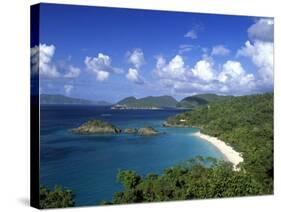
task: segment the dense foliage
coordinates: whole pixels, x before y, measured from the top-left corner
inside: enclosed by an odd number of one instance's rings
[[[228,197],[264,194],[263,186],[251,175],[245,172],[234,172],[231,164],[213,159],[205,159],[199,157],[182,165],[181,165],[165,170],[162,175],[149,174],[144,177],[139,176],[136,172],[126,170],[118,172],[118,179],[123,185],[125,189],[121,192],[116,192],[112,201],[113,202],[105,202],[102,204],[117,204],[130,203],[149,202],[162,201],[179,200],[194,199],[211,198]]]
[[[181,100],[177,105],[177,107],[190,108],[194,108],[200,106],[206,105],[212,102],[224,100],[231,98],[231,96],[222,96],[214,94],[197,94],[199,95],[195,95],[187,97]]]
[[[104,128],[105,127],[115,127],[115,126],[105,121],[101,120],[91,120],[87,121],[87,122],[83,124],[83,126],[98,127]]]
[[[244,162],[241,166],[248,172],[255,176],[263,184],[268,187],[268,193],[272,193],[273,169],[273,96],[272,92],[267,94],[236,97],[220,102],[214,102],[205,107],[196,108],[195,110],[181,114],[175,117],[169,118],[167,122],[172,125],[174,124],[195,127],[199,127],[202,133],[217,137],[227,142],[235,149],[243,154]]]
[[[206,198],[227,197],[252,195],[273,194],[273,93],[238,97],[232,97],[222,101],[213,102],[203,107],[199,107],[191,111],[180,114],[167,120],[168,126],[198,127],[202,132],[217,137],[229,143],[232,147],[243,154],[244,161],[240,166],[240,171],[234,171],[231,164],[208,159],[207,162],[200,157],[186,165],[182,165],[165,170],[163,174],[159,176],[154,174],[150,174],[144,177],[140,176],[135,172],[126,170],[119,172],[118,179],[124,186],[124,190],[120,192],[116,192],[112,201],[105,204],[113,204],[175,200]]]
[[[68,189],[64,189],[59,186],[55,186],[54,190],[52,191],[48,189],[43,186],[40,186],[40,207],[41,209],[48,208],[57,208],[72,207],[75,205],[74,196],[73,192],[72,191]]]

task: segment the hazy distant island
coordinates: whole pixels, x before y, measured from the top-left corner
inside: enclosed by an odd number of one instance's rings
[[[121,134],[119,133],[133,134],[143,136],[147,136],[156,135],[160,133],[155,129],[149,126],[145,127],[137,128],[131,128],[121,129],[111,124],[101,120],[91,120],[84,123],[80,126],[71,130],[72,132],[82,134]]]
[[[73,105],[99,105],[101,106],[112,105],[111,103],[104,101],[97,101],[70,97],[58,94],[41,94],[40,97],[40,104],[51,105],[57,105],[61,104],[66,105],[68,104]]]

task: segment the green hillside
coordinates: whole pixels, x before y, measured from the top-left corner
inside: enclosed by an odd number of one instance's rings
[[[149,96],[143,98],[137,99],[134,97],[128,97],[122,100],[117,103],[119,105],[125,105],[129,107],[169,107],[176,107],[177,102],[178,104],[177,100],[170,96],[159,96],[157,97]]]
[[[128,104],[131,104],[137,101],[137,99],[135,97],[131,96],[132,97],[127,97],[116,103],[122,105]]]
[[[221,139],[228,142],[233,148],[242,153],[245,161],[242,165],[248,172],[250,172],[260,179],[264,183],[268,183],[272,182],[273,175],[273,96],[272,92],[267,94],[237,97],[233,97],[224,101],[210,103],[209,107],[199,107],[190,112],[183,113],[174,117],[169,118],[167,121],[168,124],[172,125],[194,126],[199,127],[203,133],[220,138]]]
[[[190,96],[183,99],[177,104],[177,107],[189,108],[193,108],[199,106],[206,105],[212,102],[223,100],[230,98],[232,97],[228,96],[222,96],[214,94],[200,94],[198,95]]]

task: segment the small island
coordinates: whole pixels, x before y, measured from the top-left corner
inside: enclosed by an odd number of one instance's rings
[[[120,129],[113,125],[101,120],[91,120],[89,121],[88,121],[77,128],[72,129],[71,131],[76,133],[83,134],[116,134],[121,133],[121,129]]]
[[[132,134],[142,136],[150,136],[159,134],[159,132],[155,129],[149,126],[145,127],[137,128],[127,128],[123,130],[115,126],[114,125],[101,120],[91,120],[84,123],[80,126],[71,130],[72,132],[82,134],[121,134],[119,133]]]
[[[131,134],[133,134],[143,136],[147,136],[158,135],[159,133],[158,131],[153,128],[149,126],[148,127],[136,128],[128,128],[124,130],[124,133]]]

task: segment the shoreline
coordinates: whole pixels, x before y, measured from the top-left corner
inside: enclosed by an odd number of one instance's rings
[[[218,139],[218,138],[203,134],[199,131],[195,133],[194,134],[194,135],[204,140],[205,140],[213,145],[225,156],[227,160],[233,164],[233,168],[235,171],[239,171],[240,169],[236,166],[240,163],[244,161],[244,160],[240,153],[234,150],[231,146],[227,145],[224,141]]]

